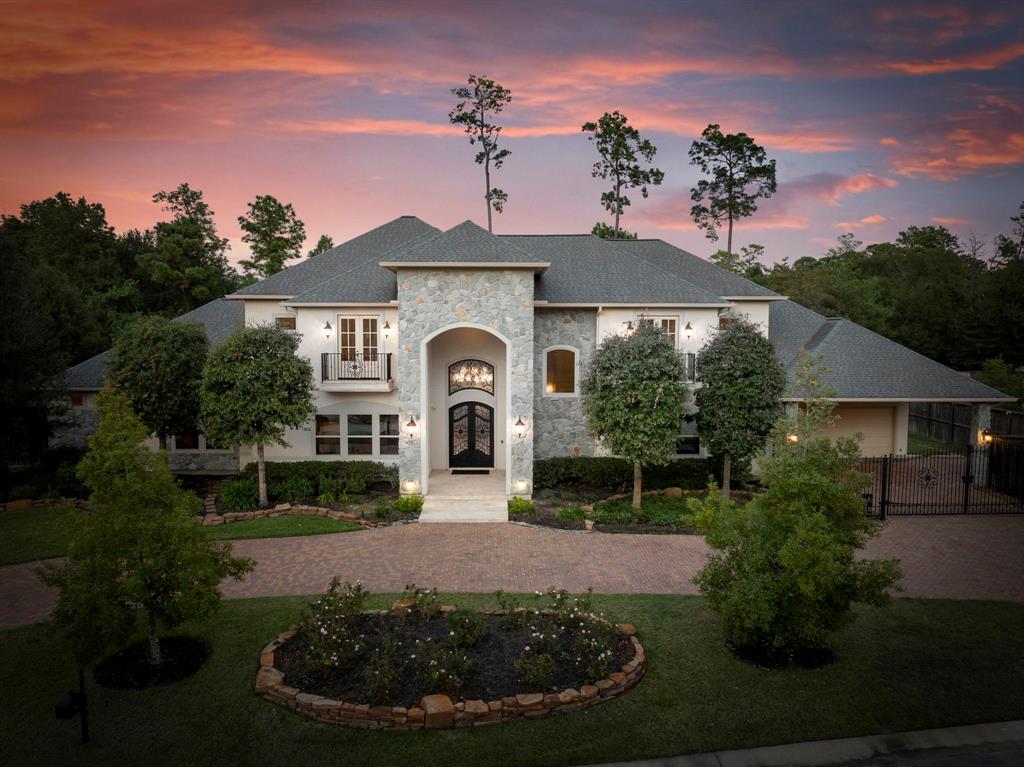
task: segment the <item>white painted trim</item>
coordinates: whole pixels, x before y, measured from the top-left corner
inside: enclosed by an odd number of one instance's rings
[[[550,262],[474,262],[452,261],[413,261],[409,262],[395,261],[382,261],[378,264],[383,268],[395,271],[400,268],[407,269],[492,269],[526,269],[543,271],[550,267]]]
[[[427,355],[427,347],[430,341],[445,332],[460,328],[478,329],[496,337],[505,344],[506,363],[505,374],[507,379],[505,385],[506,404],[505,451],[506,495],[511,495],[512,469],[512,412],[511,408],[512,354],[510,339],[491,327],[474,322],[456,322],[437,329],[420,340],[420,432],[419,436],[421,455],[421,492],[424,497],[429,491],[430,462],[429,457],[429,436],[430,420],[427,416],[429,405],[428,399],[429,395]]]
[[[541,381],[542,389],[542,396],[546,398],[561,399],[578,398],[580,391],[580,350],[575,347],[567,345],[552,345],[542,350],[542,377]],[[556,350],[564,350],[573,352],[574,387],[574,391],[570,393],[566,392],[547,392],[547,353]]]
[[[230,294],[222,297],[226,300],[275,300],[279,301],[289,299],[294,296],[290,294],[260,295]]]
[[[354,307],[381,308],[385,308],[392,307],[397,305],[397,301],[393,301],[386,303],[358,302],[297,302],[283,301],[282,305],[286,307]]]
[[[780,301],[789,300],[789,296],[775,295],[764,296],[730,295],[726,296],[724,295],[721,297],[731,301],[748,301],[752,302],[757,301]]]
[[[886,403],[921,402],[980,403],[978,404],[1003,402],[1017,402],[1017,398],[974,398],[940,397],[914,398],[841,398],[826,398],[830,401],[841,403],[873,403],[882,404]],[[784,397],[781,401],[801,403],[807,400],[802,397]]]

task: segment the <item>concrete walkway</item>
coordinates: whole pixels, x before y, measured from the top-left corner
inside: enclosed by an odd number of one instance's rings
[[[525,527],[517,524],[407,524],[334,535],[235,541],[235,552],[255,558],[258,567],[243,583],[225,583],[224,592],[228,598],[312,594],[324,590],[333,575],[349,581],[362,580],[371,591],[400,591],[410,582],[447,591],[493,592],[542,590],[551,585],[579,592],[591,586],[598,593],[697,593],[691,579],[702,566],[709,550],[698,536],[587,533]],[[866,555],[901,558],[904,576],[902,596],[1024,601],[1024,517],[959,517],[904,517],[888,521],[881,535],[869,544]],[[34,577],[38,562],[0,568],[0,629],[42,620],[52,608],[54,594]]]
[[[1024,763],[1024,720],[965,726],[779,745],[601,765],[592,767],[815,767],[823,765],[839,765],[847,767],[867,767],[871,765],[908,765],[962,767],[1000,767]]]

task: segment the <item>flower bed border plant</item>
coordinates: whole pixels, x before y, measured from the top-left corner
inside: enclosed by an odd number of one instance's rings
[[[395,520],[376,520],[366,519],[350,513],[317,506],[310,506],[298,504],[282,503],[270,508],[243,512],[227,512],[223,514],[209,513],[197,515],[197,521],[203,526],[212,526],[244,521],[265,517],[275,517],[288,515],[295,516],[317,516],[354,522],[366,527],[385,527],[395,523]]]
[[[489,700],[473,700],[454,702],[447,694],[429,694],[422,697],[418,707],[375,705],[336,700],[305,692],[285,684],[285,673],[277,667],[276,650],[297,634],[297,625],[282,633],[262,649],[255,681],[255,692],[267,700],[319,721],[356,728],[405,730],[441,729],[498,723],[514,719],[532,718],[575,711],[595,705],[628,691],[640,681],[646,672],[646,656],[633,625],[617,624],[617,630],[630,638],[635,655],[617,671],[579,689],[568,688],[556,693],[526,693]],[[403,615],[410,609],[407,602],[395,602],[390,611],[366,611],[369,615],[382,612]],[[506,615],[507,611],[485,607],[475,612],[491,615]],[[454,612],[455,606],[441,605],[441,612]]]

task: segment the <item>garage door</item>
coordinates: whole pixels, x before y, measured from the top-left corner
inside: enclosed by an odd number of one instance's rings
[[[886,455],[894,453],[895,407],[889,406],[878,406],[860,407],[848,405],[841,405],[836,408],[837,423],[827,430],[833,436],[851,436],[859,431],[864,436],[861,445],[862,455],[867,457]]]

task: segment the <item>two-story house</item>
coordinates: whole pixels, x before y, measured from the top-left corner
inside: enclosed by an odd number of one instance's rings
[[[659,323],[685,357],[689,379],[695,387],[695,355],[713,331],[737,317],[749,318],[771,339],[791,381],[801,348],[823,357],[839,402],[837,433],[862,432],[865,455],[906,453],[909,402],[932,401],[971,403],[977,432],[987,427],[989,405],[1012,398],[844,319],[826,318],[756,284],[660,240],[604,240],[591,235],[493,235],[469,221],[444,231],[407,215],[181,317],[203,323],[213,344],[242,323],[274,323],[300,334],[299,352],[312,362],[316,380],[316,416],[306,427],[287,433],[288,447],[268,447],[267,460],[374,460],[398,462],[402,492],[430,495],[432,486],[458,472],[485,470],[502,494],[530,496],[535,458],[592,455],[601,448],[587,428],[580,398],[580,377],[602,338],[628,332],[643,317]],[[168,454],[175,468],[226,470],[255,460],[251,447],[216,449],[197,434],[175,437]],[[106,354],[76,365],[68,377],[74,405],[84,412],[106,373]],[[699,435],[691,418],[680,429],[679,455],[702,455]]]

